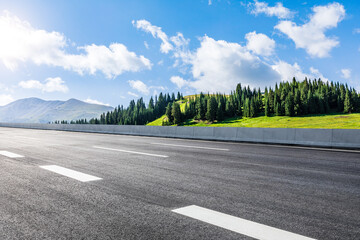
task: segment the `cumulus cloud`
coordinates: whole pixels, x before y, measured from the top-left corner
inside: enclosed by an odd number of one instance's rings
[[[303,72],[302,68],[297,64],[299,63],[290,64],[284,61],[279,61],[273,65],[272,66],[273,70],[274,70],[279,73],[281,77],[280,81],[290,81],[294,76],[297,80],[301,81],[305,79],[306,76],[309,79],[321,78],[322,80],[327,81],[329,80],[325,77],[323,75],[319,70],[312,67],[310,67],[310,73],[307,73]]]
[[[181,88],[187,85],[188,83],[188,81],[187,81],[181,77],[179,76],[172,76],[170,79],[171,82],[175,84],[178,88]]]
[[[173,49],[173,45],[169,42],[169,39],[167,35],[162,31],[161,27],[155,26],[146,20],[143,19],[143,20],[132,21],[133,25],[138,29],[140,29],[148,33],[151,33],[154,38],[157,38],[161,40],[162,42],[160,49],[161,49],[161,52],[166,53]]]
[[[38,65],[44,65],[55,66],[74,71],[80,74],[86,73],[93,74],[97,72],[102,72],[109,78],[117,76],[127,71],[136,72],[145,69],[151,69],[151,62],[143,56],[137,56],[134,52],[130,52],[125,45],[118,43],[113,43],[108,47],[94,44],[83,46],[78,48],[79,54],[71,54],[66,52],[67,42],[66,38],[63,34],[54,31],[50,32],[32,27],[28,22],[20,20],[19,18],[5,11],[0,17],[0,59],[7,68],[14,71],[18,66],[19,62],[32,62]]]
[[[84,102],[92,104],[102,105],[106,106],[110,106],[110,104],[106,104],[100,101],[89,98],[88,98],[84,100]]]
[[[339,41],[334,37],[328,37],[325,35],[325,31],[332,28],[337,27],[337,24],[342,21],[345,16],[345,10],[342,4],[336,3],[332,3],[325,6],[316,6],[312,8],[314,13],[310,16],[310,20],[306,23],[300,26],[295,23],[291,21],[282,21],[274,27],[279,30],[293,40],[297,48],[301,48],[305,49],[308,54],[312,57],[324,58],[329,56],[329,52],[335,47],[339,45]]]
[[[250,7],[251,11],[252,14],[257,15],[261,13],[263,13],[267,15],[268,16],[275,16],[281,19],[285,19],[292,18],[294,14],[295,13],[289,10],[289,9],[284,7],[282,3],[278,2],[275,6],[271,7],[267,5],[269,4],[265,2],[260,2],[256,0],[253,2],[255,3],[250,3],[248,6]]]
[[[131,88],[132,88],[146,95],[150,94],[149,93],[149,89],[147,85],[143,82],[139,80],[129,80],[128,82]]]
[[[189,53],[187,48],[190,40],[189,39],[185,39],[182,33],[177,33],[177,35],[169,37],[166,33],[162,31],[161,27],[156,26],[151,24],[149,21],[145,20],[138,20],[136,21],[132,21],[133,25],[138,29],[142,30],[148,33],[151,33],[153,37],[161,40],[162,42],[160,47],[160,51],[166,54],[173,50],[175,58],[176,57],[186,57],[184,56]]]
[[[228,93],[234,89],[238,83],[252,87],[256,87],[273,84],[280,79],[279,73],[273,70],[272,67],[264,62],[259,58],[251,53],[247,48],[236,43],[232,43],[221,40],[218,41],[206,36],[201,39],[201,46],[192,55],[191,61],[188,63],[192,65],[192,75],[195,81],[189,81],[189,85],[199,91],[208,92],[223,92]]]
[[[14,98],[9,94],[0,94],[0,106],[3,106],[8,104],[14,101]]]
[[[20,87],[27,89],[38,89],[42,91],[43,92],[61,92],[65,93],[68,92],[68,87],[66,86],[64,81],[59,77],[54,77],[56,78],[48,78],[43,82],[36,80],[21,81],[19,84]]]
[[[131,72],[137,72],[143,69],[151,69],[151,65],[150,61],[143,56],[138,57],[134,52],[129,52],[126,46],[118,43],[114,43],[108,47],[101,45],[94,45],[96,44],[88,45],[78,49],[83,50],[87,54],[73,55],[68,54],[63,57],[64,62],[60,64],[66,69],[70,69],[79,73],[82,74],[86,72],[90,74],[94,74],[98,71],[101,71],[106,77],[111,78],[120,75],[124,72],[130,71]]]
[[[247,43],[246,47],[250,50],[259,55],[268,56],[272,55],[274,52],[275,45],[275,41],[274,40],[269,38],[267,35],[260,33],[257,34],[256,31],[252,31],[254,32],[247,33],[245,36],[246,40],[247,38]]]
[[[342,73],[341,77],[345,79],[350,79],[351,77],[351,69],[341,69],[341,75]]]
[[[248,43],[244,46],[237,43],[228,42],[223,40],[216,40],[210,37],[206,36],[199,38],[200,47],[191,52],[188,47],[189,41],[181,33],[169,38],[173,46],[172,51],[174,52],[175,66],[182,64],[181,67],[186,66],[186,68],[179,68],[180,73],[192,75],[187,80],[179,76],[172,76],[169,80],[179,88],[187,87],[195,89],[199,92],[218,92],[229,93],[234,90],[237,84],[240,83],[244,86],[256,87],[271,86],[280,81],[290,81],[294,76],[301,81],[306,77],[311,78],[320,78],[327,80],[316,68],[310,68],[308,73],[304,73],[299,65],[295,63],[292,65],[284,61],[280,61],[270,64],[260,57],[267,56],[274,54],[275,42],[264,34],[253,32],[248,33],[245,37]]]

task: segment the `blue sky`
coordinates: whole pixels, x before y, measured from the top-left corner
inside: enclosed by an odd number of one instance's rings
[[[185,95],[200,92],[228,92],[235,88],[238,82],[255,87],[273,86],[275,82],[289,80],[294,76],[301,80],[305,77],[344,82],[360,90],[360,4],[356,1],[264,1],[196,0],[169,1],[165,0],[139,1],[14,1],[0,1],[0,106],[24,97],[37,97],[49,100],[75,98],[89,102],[109,104],[113,106],[120,104],[127,106],[130,100],[141,96],[148,100],[151,96],[161,92],[174,92],[181,91]]]

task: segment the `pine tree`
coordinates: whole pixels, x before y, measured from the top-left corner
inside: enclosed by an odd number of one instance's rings
[[[216,117],[216,118],[219,122],[220,121],[224,120],[224,116],[223,107],[221,102],[220,100],[217,108]]]
[[[294,101],[294,116],[296,116],[300,115],[301,109],[301,99],[300,101],[301,97],[301,94],[298,88],[295,90]]]
[[[270,116],[270,111],[269,100],[267,97],[265,100],[265,107],[264,105],[265,112],[265,116],[268,116],[266,117]]]
[[[199,98],[196,98],[196,107],[195,105],[196,111],[196,119],[201,120],[205,119],[205,112],[206,114],[205,110],[203,102],[204,102],[204,98],[202,94],[201,94]]]
[[[274,113],[274,108],[275,110],[274,103],[274,92],[270,87],[269,92],[268,99],[269,107],[269,111],[270,113]]]
[[[166,113],[165,113],[167,117],[169,123],[171,124],[173,123],[172,112],[172,104],[173,103],[169,102],[166,108]]]
[[[254,98],[251,98],[250,103],[250,113],[249,117],[256,117],[257,114],[255,101]]]
[[[307,111],[311,114],[312,114],[316,112],[316,108],[314,99],[311,89],[309,89],[308,94],[307,100],[308,104],[308,108],[309,110]]]
[[[174,124],[178,124],[177,125],[181,123],[182,121],[182,116],[180,108],[180,105],[179,104],[175,102],[172,107],[172,111],[171,112]]]
[[[275,115],[277,116],[281,116],[281,109],[280,105],[276,100],[275,105]]]
[[[216,117],[217,107],[218,106],[216,101],[215,97],[210,97],[207,102],[207,106],[206,119],[209,121],[214,121]]]
[[[148,109],[149,108],[150,109],[154,109],[154,101],[152,96],[149,101]]]
[[[349,91],[346,91],[344,102],[344,111],[342,112],[346,113],[350,113],[352,112],[352,108],[353,108],[351,99]]]
[[[288,116],[293,116],[294,114],[294,100],[292,94],[293,93],[289,93],[286,98],[285,101],[285,115]]]

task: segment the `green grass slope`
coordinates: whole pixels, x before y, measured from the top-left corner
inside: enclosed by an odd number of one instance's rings
[[[310,115],[298,117],[290,117],[280,116],[268,117],[262,116],[254,118],[228,118],[223,121],[210,123],[206,121],[197,121],[192,119],[188,120],[180,125],[185,126],[212,127],[236,127],[271,128],[314,128],[337,129],[360,129],[360,113],[350,114],[340,114],[329,114],[325,115],[321,114],[315,115]],[[148,125],[153,126],[162,126],[162,120],[167,117],[165,115],[160,118],[148,124]]]

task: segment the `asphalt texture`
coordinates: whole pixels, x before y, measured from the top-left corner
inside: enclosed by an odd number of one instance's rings
[[[360,239],[360,151],[341,151],[321,149],[313,149],[271,145],[190,140],[103,134],[5,128],[0,128],[0,150],[20,154],[24,158],[11,158],[0,155],[0,239],[208,239],[252,239],[243,235],[172,212],[173,209],[195,205],[316,239]],[[42,165],[56,165],[102,178],[98,181],[82,182],[42,169]],[[169,156],[161,157],[132,153],[137,152]],[[123,150],[122,152],[102,149],[93,146]],[[185,147],[160,144],[184,145]]]

